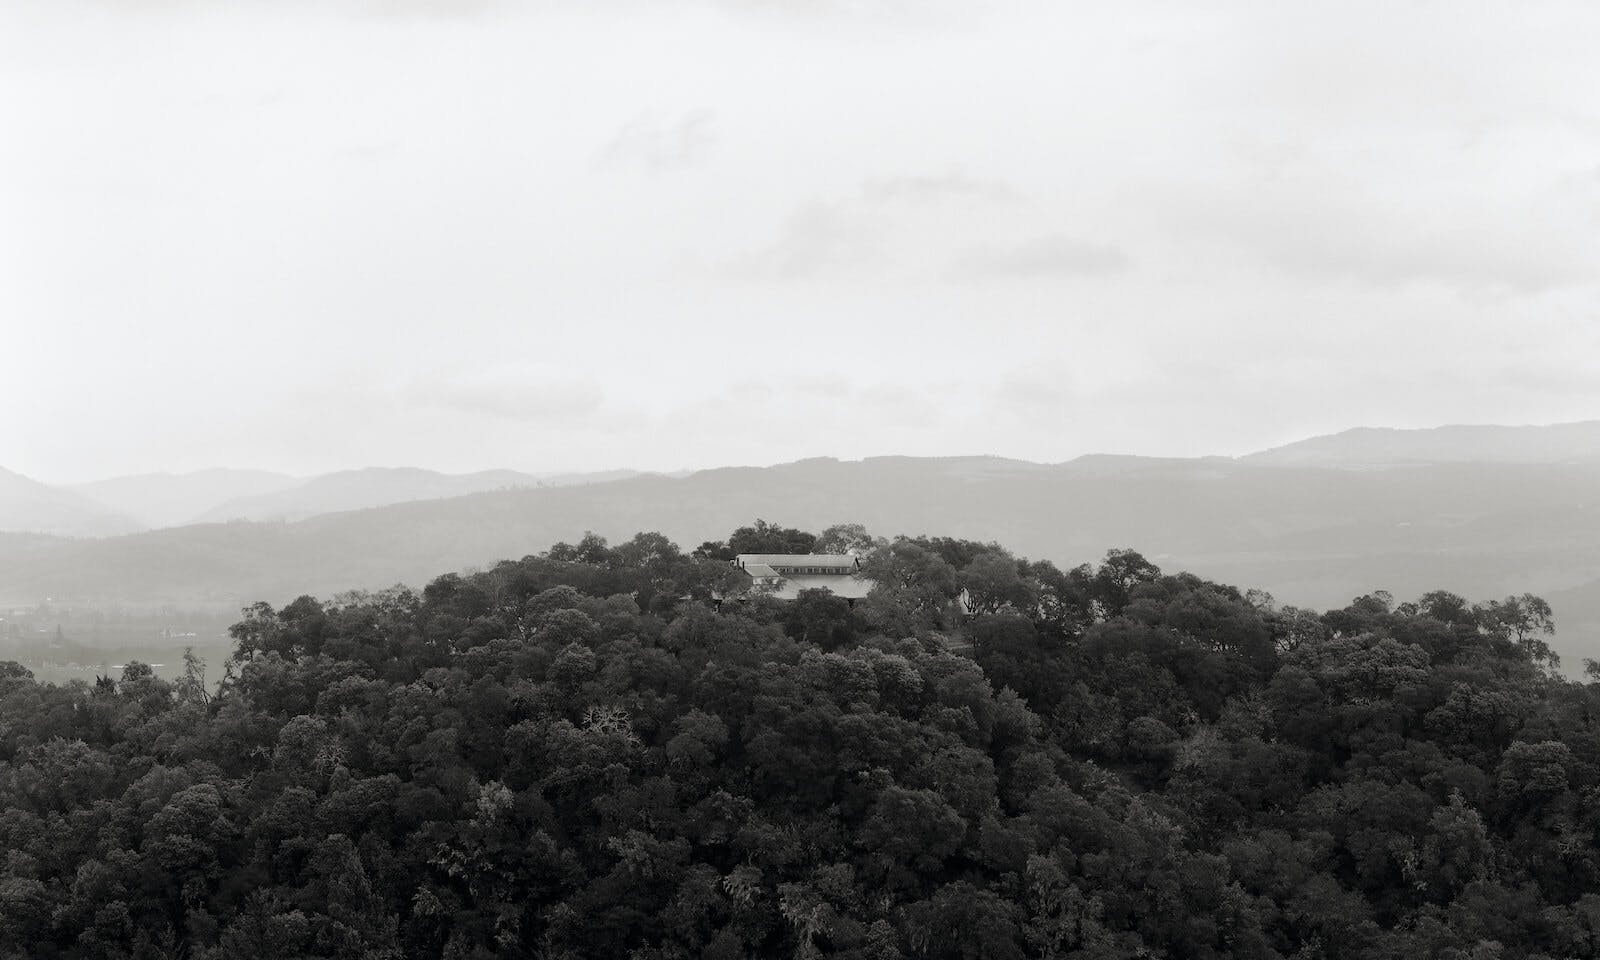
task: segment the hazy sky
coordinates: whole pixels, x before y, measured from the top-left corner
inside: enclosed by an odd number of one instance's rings
[[[0,4],[0,465],[52,482],[227,464],[306,472],[369,465],[548,470],[765,463],[816,455],[992,453],[1052,461],[1086,452],[1235,453],[1350,426],[1600,418],[1600,6],[1584,3],[1166,3],[579,0],[7,0]]]

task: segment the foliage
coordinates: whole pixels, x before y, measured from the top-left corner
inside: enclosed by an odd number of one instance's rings
[[[944,538],[877,541],[857,526],[826,530],[822,545],[859,551],[878,586],[856,606],[824,592],[716,606],[731,574],[722,554],[810,548],[820,538],[760,522],[690,556],[656,533],[614,547],[594,536],[476,574],[441,576],[425,587],[249,607],[231,632],[238,645],[213,696],[197,657],[170,683],[137,662],[97,683],[41,684],[19,665],[0,666],[0,956],[52,958],[769,957],[1561,958],[1600,954],[1600,684],[1566,682],[1551,671],[1549,608],[1534,596],[1477,605],[1440,590],[1404,604],[1378,592],[1321,615],[1186,574],[1169,575],[1132,550],[1071,571],[1017,558],[998,545]]]

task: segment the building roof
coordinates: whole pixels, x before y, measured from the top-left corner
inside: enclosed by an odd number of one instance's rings
[[[836,567],[852,570],[859,566],[859,558],[849,554],[740,554],[735,559],[736,565],[746,569],[753,564],[775,567],[814,566]]]
[[[873,587],[873,583],[859,575],[859,557],[847,554],[740,554],[732,563],[757,582],[761,590],[776,599],[794,600],[802,590],[826,589],[838,596],[850,599],[864,598]]]

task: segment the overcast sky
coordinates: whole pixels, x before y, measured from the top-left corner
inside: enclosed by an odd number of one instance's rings
[[[1090,451],[1227,455],[1355,425],[1549,422],[1600,417],[1600,15],[1594,3],[1148,3],[603,0],[8,0],[0,6],[0,465],[50,482],[221,465],[308,472],[371,465],[550,470],[768,463],[817,455],[992,453],[1053,462]]]

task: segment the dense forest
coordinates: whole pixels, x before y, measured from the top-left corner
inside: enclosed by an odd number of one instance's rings
[[[1441,590],[1402,604],[1380,591],[1324,613],[1277,605],[1269,595],[1163,571],[1130,549],[1074,570],[1019,558],[997,545],[946,538],[876,539],[849,525],[816,534],[759,524],[686,552],[657,533],[613,545],[598,537],[425,586],[246,608],[219,686],[196,658],[175,682],[137,663],[94,683],[42,684],[17,664],[0,664],[0,956],[40,958],[808,958],[1562,958],[1600,955],[1600,682],[1574,683],[1555,672],[1549,607],[1532,595],[1475,603]],[[735,552],[859,551],[876,588],[856,606],[818,590],[786,604],[762,596],[718,603],[740,576],[721,559]]]

